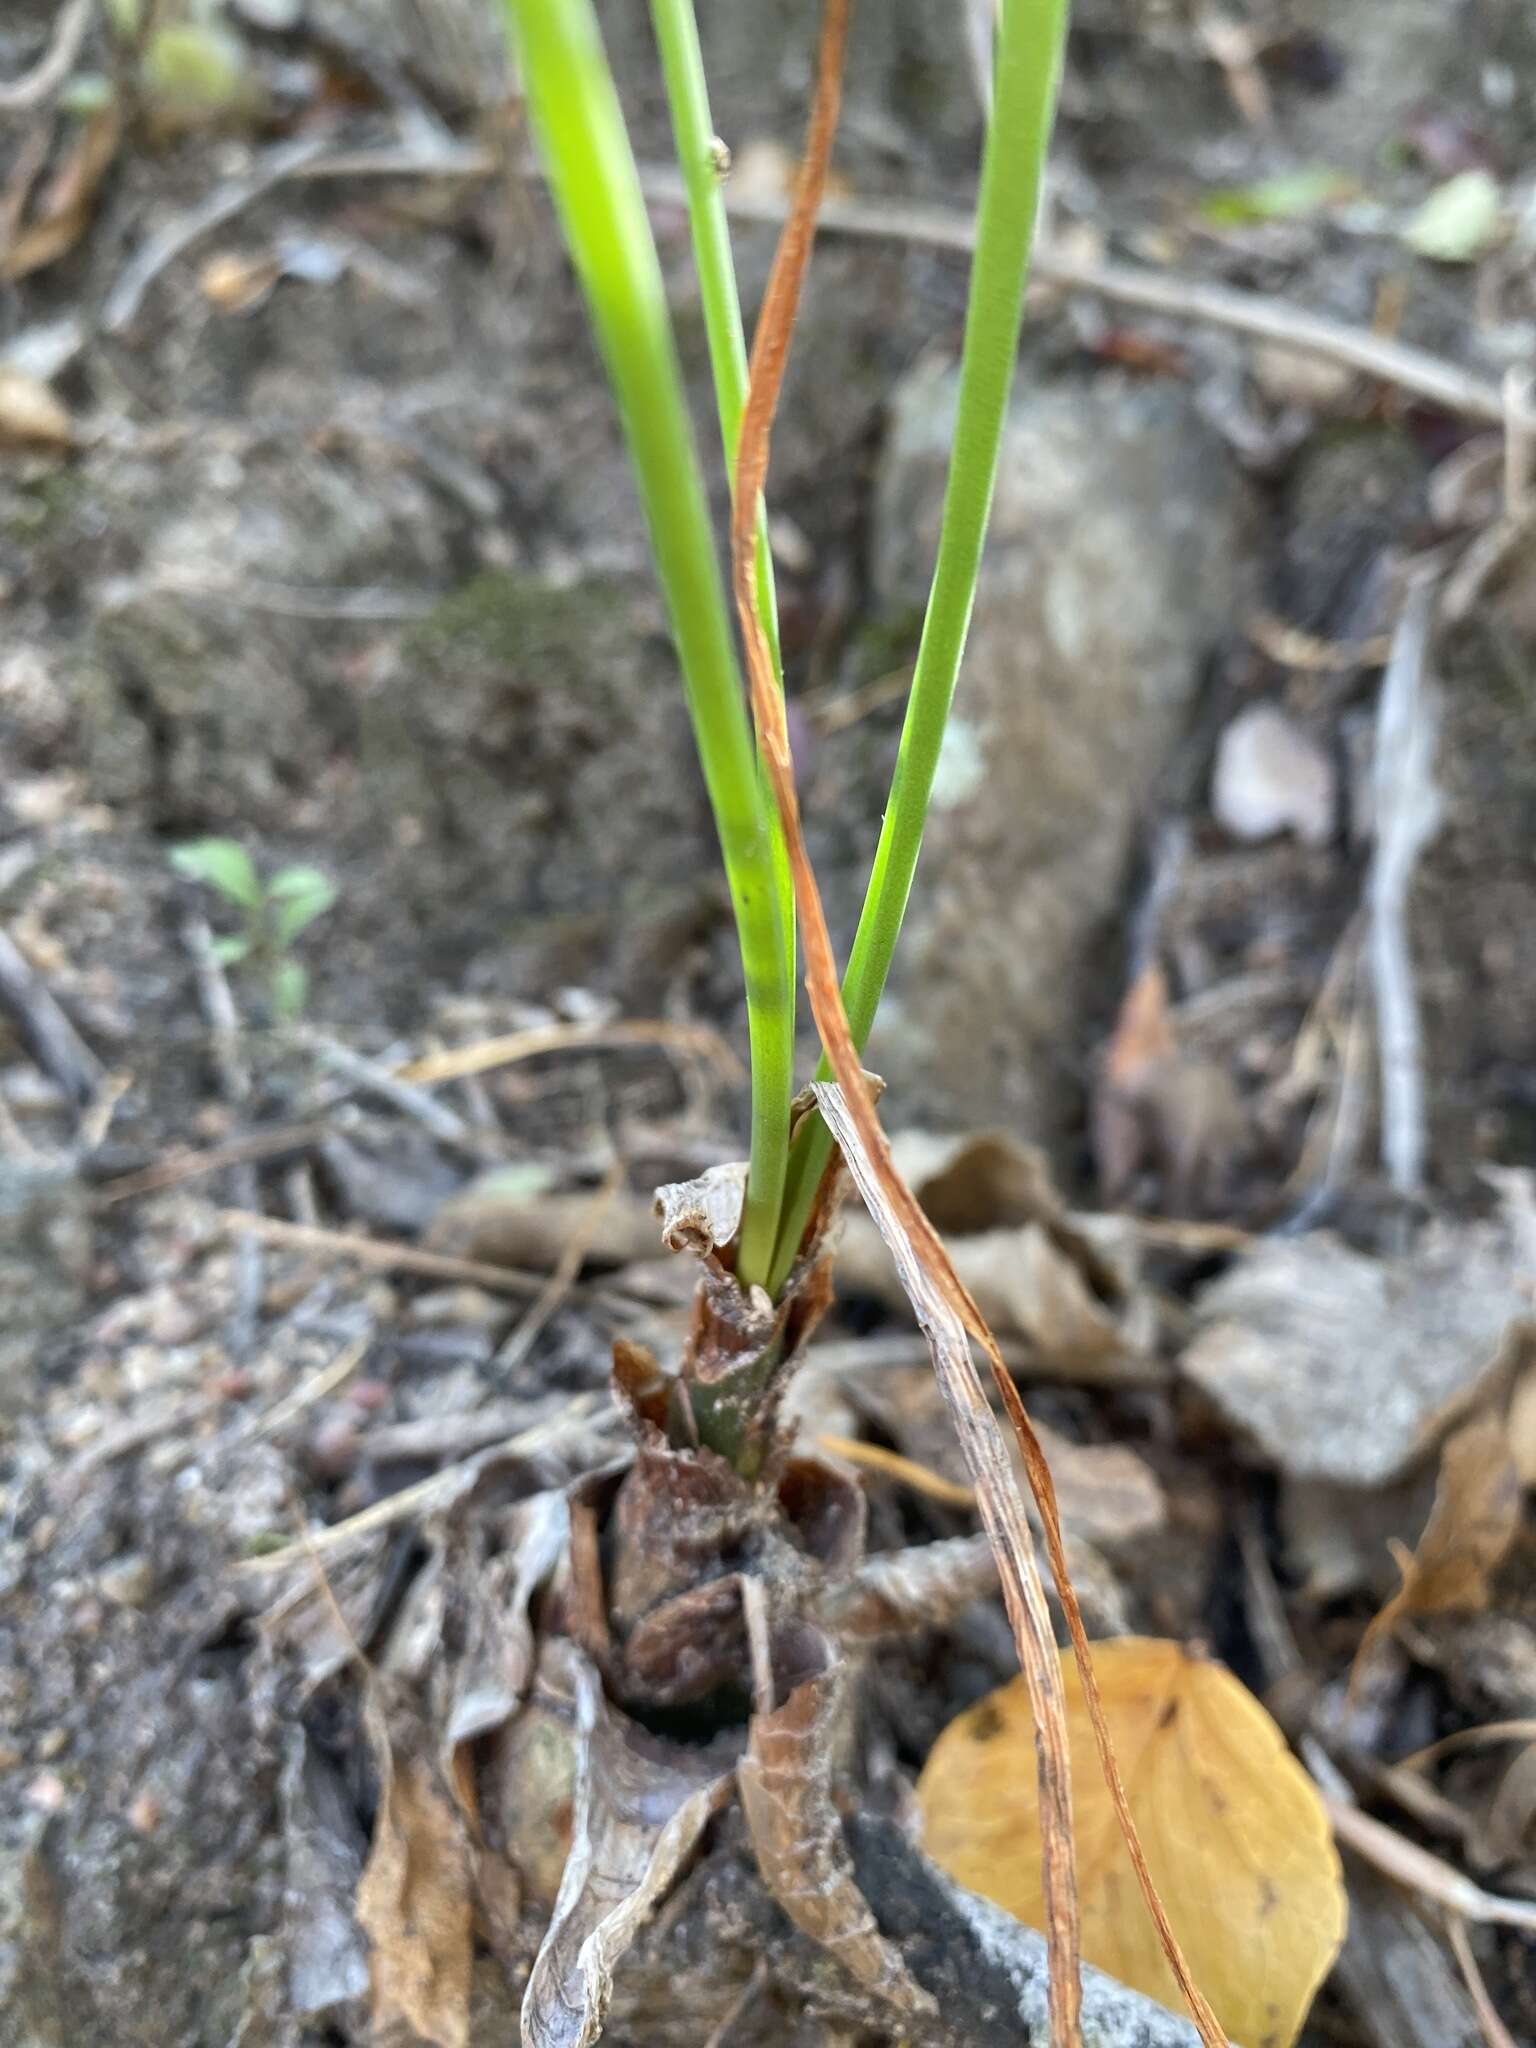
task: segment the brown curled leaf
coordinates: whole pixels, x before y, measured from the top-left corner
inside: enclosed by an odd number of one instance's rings
[[[522,2010],[524,2048],[585,2048],[598,2038],[612,1993],[614,1968],[667,1892],[730,1790],[732,1757],[716,1748],[686,1750],[650,1737],[607,1704],[594,1666],[572,1645],[564,1645],[564,1675],[573,1700],[576,1737],[575,1813],[571,1845],[552,1917],[529,1979]]]
[[[783,1633],[774,1647],[781,1703],[753,1716],[747,1753],[737,1768],[741,1799],[760,1872],[767,1887],[794,1925],[834,1956],[854,1977],[906,2013],[931,2012],[934,2001],[911,1977],[897,1949],[885,1939],[856,1880],[832,1794],[834,1743],[843,1670],[824,1636],[801,1625]]]
[[[371,1942],[370,1972],[375,2023],[381,2028],[402,2021],[436,2048],[468,2048],[473,1926],[470,1858],[463,1821],[422,1741],[395,1741],[378,1687],[370,1685],[365,1704],[365,1722],[379,1772],[380,1796],[372,1843],[357,1891],[356,1918]]]
[[[861,1645],[949,1624],[997,1587],[998,1569],[990,1538],[982,1535],[933,1542],[878,1554],[865,1560],[850,1576],[829,1591],[821,1610],[824,1625],[844,1645]]]
[[[1363,1637],[1351,1672],[1350,1689],[1355,1694],[1379,1662],[1398,1625],[1409,1617],[1486,1610],[1490,1600],[1489,1578],[1503,1559],[1520,1528],[1523,1495],[1504,1419],[1488,1414],[1462,1427],[1448,1439],[1442,1451],[1433,1507],[1414,1551],[1394,1546],[1403,1583],[1372,1620]]]

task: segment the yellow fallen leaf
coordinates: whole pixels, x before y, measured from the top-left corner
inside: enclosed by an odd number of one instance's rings
[[[1321,1797],[1264,1708],[1228,1671],[1165,1640],[1126,1638],[1095,1644],[1093,1652],[1109,1728],[1150,1870],[1195,1979],[1238,2048],[1289,2048],[1343,1938],[1347,1906],[1341,1871]],[[1037,1928],[1043,1924],[1032,1718],[1022,1680],[996,1690],[948,1725],[930,1755],[917,1788],[928,1852],[950,1876]],[[1179,1995],[1144,1905],[1100,1770],[1091,1724],[1070,1652],[1064,1655],[1084,1957],[1122,1982],[1179,2010]]]

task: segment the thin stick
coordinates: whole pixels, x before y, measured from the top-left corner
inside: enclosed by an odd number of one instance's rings
[[[1506,424],[1505,399],[1499,385],[1420,349],[1387,339],[1277,299],[1171,273],[1074,257],[1045,243],[1032,263],[1035,287],[1062,287],[1101,296],[1171,318],[1217,327],[1339,363],[1377,381],[1405,391],[1451,413],[1494,425]],[[827,202],[819,223],[826,231],[870,239],[899,241],[969,253],[974,249],[976,229],[970,217],[948,208],[917,203],[839,198]],[[724,202],[733,216],[770,225],[783,222],[789,210],[787,200],[775,193],[732,191],[728,186]],[[648,199],[679,204],[682,196],[676,174],[663,167],[645,167],[641,176]]]
[[[1422,574],[1410,585],[1379,697],[1374,778],[1377,845],[1367,889],[1370,916],[1368,950],[1375,999],[1379,1055],[1383,1160],[1394,1188],[1404,1197],[1417,1197],[1423,1185],[1426,1127],[1421,1028],[1407,928],[1408,897],[1416,860],[1438,822],[1439,806],[1432,778],[1436,723],[1426,673],[1435,592],[1430,574]]]
[[[308,1533],[302,1540],[258,1556],[234,1560],[229,1569],[244,1576],[283,1570],[319,1554],[334,1555],[452,1496],[487,1460],[531,1456],[569,1432],[576,1423],[593,1417],[599,1398],[586,1393],[575,1397],[557,1414],[500,1444],[416,1482],[340,1523]]]
[[[623,1164],[616,1161],[591,1201],[577,1219],[544,1286],[499,1351],[494,1362],[496,1371],[507,1378],[525,1361],[542,1332],[575,1283],[594,1237],[623,1180]]]
[[[8,1015],[36,1065],[54,1081],[77,1108],[84,1108],[97,1094],[105,1077],[104,1070],[45,984],[5,931],[0,930],[0,1009]]]
[[[1518,2048],[1516,2041],[1495,2007],[1471,1946],[1465,1919],[1457,1913],[1448,1913],[1445,1920],[1446,1934],[1476,2011],[1488,2048]]]
[[[392,1070],[313,1029],[304,1031],[303,1038],[319,1055],[324,1064],[365,1094],[370,1094],[416,1122],[431,1135],[447,1144],[463,1147],[470,1143],[473,1135],[458,1114],[406,1079],[396,1070]]]
[[[1536,1903],[1488,1893],[1452,1865],[1344,1800],[1325,1796],[1325,1803],[1336,1837],[1385,1875],[1453,1913],[1478,1922],[1536,1931]]]
[[[1076,290],[1193,324],[1213,326],[1337,363],[1461,417],[1500,427],[1507,425],[1506,401],[1500,385],[1433,354],[1274,298],[1164,271],[1070,256],[1046,242],[1033,260],[1033,290]],[[299,181],[386,177],[482,180],[497,175],[503,163],[497,152],[470,143],[426,146],[400,144],[305,155],[230,207],[233,213],[284,178]],[[971,217],[952,208],[898,200],[832,199],[824,205],[820,225],[827,233],[921,245],[971,254],[976,228]],[[116,311],[120,294],[132,298],[125,325],[153,274],[231,214],[222,212],[215,218],[183,219],[177,241],[142,284],[126,269],[107,304]],[[789,202],[778,194],[727,188],[722,199],[728,215],[757,224],[782,225]],[[684,184],[670,166],[640,165],[641,191],[651,203],[686,207]]]
[[[147,1168],[106,1181],[93,1198],[96,1206],[108,1207],[244,1163],[257,1162],[304,1150],[323,1141],[330,1133],[329,1126],[321,1123],[287,1125],[270,1131],[257,1131],[209,1149],[178,1154]]]
[[[81,49],[94,7],[94,0],[69,0],[57,16],[50,45],[33,69],[11,82],[0,82],[0,113],[12,114],[28,111],[49,99],[67,78]]]
[[[368,1352],[373,1341],[372,1333],[368,1332],[352,1341],[333,1359],[307,1376],[298,1385],[259,1416],[253,1419],[240,1434],[240,1438],[268,1436],[285,1427],[317,1402],[334,1392],[354,1373]]]
[[[608,1050],[640,1045],[659,1045],[704,1054],[732,1079],[742,1078],[741,1064],[719,1033],[707,1026],[676,1024],[663,1020],[631,1020],[600,1025],[568,1023],[532,1027],[458,1047],[430,1053],[393,1070],[397,1080],[418,1086],[434,1086],[503,1068],[549,1053],[576,1050]]]
[[[223,225],[324,153],[328,138],[319,133],[280,143],[261,154],[245,177],[227,183],[194,208],[170,221],[140,247],[107,294],[100,317],[101,328],[108,334],[118,335],[135,320],[149,289],[164,270],[206,234]]]
[[[405,1244],[376,1240],[358,1234],[310,1227],[252,1212],[226,1209],[219,1212],[220,1219],[234,1231],[249,1231],[253,1236],[273,1244],[334,1259],[349,1259],[381,1271],[396,1271],[444,1281],[469,1283],[491,1292],[539,1295],[547,1277],[496,1265],[427,1252]]]

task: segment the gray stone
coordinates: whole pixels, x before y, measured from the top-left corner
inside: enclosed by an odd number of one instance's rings
[[[907,1112],[972,1124],[1000,1119],[1046,1141],[1059,1135],[1071,1099],[1062,1074],[1080,1069],[1109,998],[1104,946],[1123,907],[1131,860],[1191,711],[1205,660],[1242,615],[1250,518],[1244,484],[1182,390],[1098,379],[1092,386],[1036,391],[1017,399],[1005,434],[991,536],[895,985],[871,1055]],[[877,492],[872,565],[875,595],[891,616],[907,615],[925,597],[953,428],[953,376],[922,369],[899,394]]]

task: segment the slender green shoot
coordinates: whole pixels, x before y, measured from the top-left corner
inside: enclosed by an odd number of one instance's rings
[[[1069,0],[1003,0],[998,28],[992,112],[985,141],[953,443],[936,563],[889,801],[842,990],[852,1035],[862,1050],[873,1024],[902,924],[923,834],[930,793],[968,630],[991,503],[1004,418],[1015,371],[1023,298],[1062,61]],[[784,1207],[769,1285],[776,1292],[791,1268],[832,1143],[820,1117],[807,1119],[792,1150]],[[832,1078],[825,1059],[818,1077]]]
[[[713,128],[693,0],[650,0],[679,165],[682,172],[727,477],[734,488],[737,449],[748,384],[748,357],[722,188],[723,169]],[[783,675],[775,585],[765,505],[758,506],[755,566],[757,609],[767,638],[775,675],[782,693]],[[793,988],[796,965],[794,889],[778,817],[765,786],[764,799],[770,811],[788,975]]]
[[[750,727],[717,556],[657,257],[630,146],[591,0],[503,0],[520,61],[533,132],[620,411],[681,667],[696,741],[719,834],[743,960],[752,1067],[752,1130],[749,1172],[737,1267],[742,1280],[762,1284],[768,1279],[786,1171],[794,1044],[794,984],[782,918],[772,816]]]

